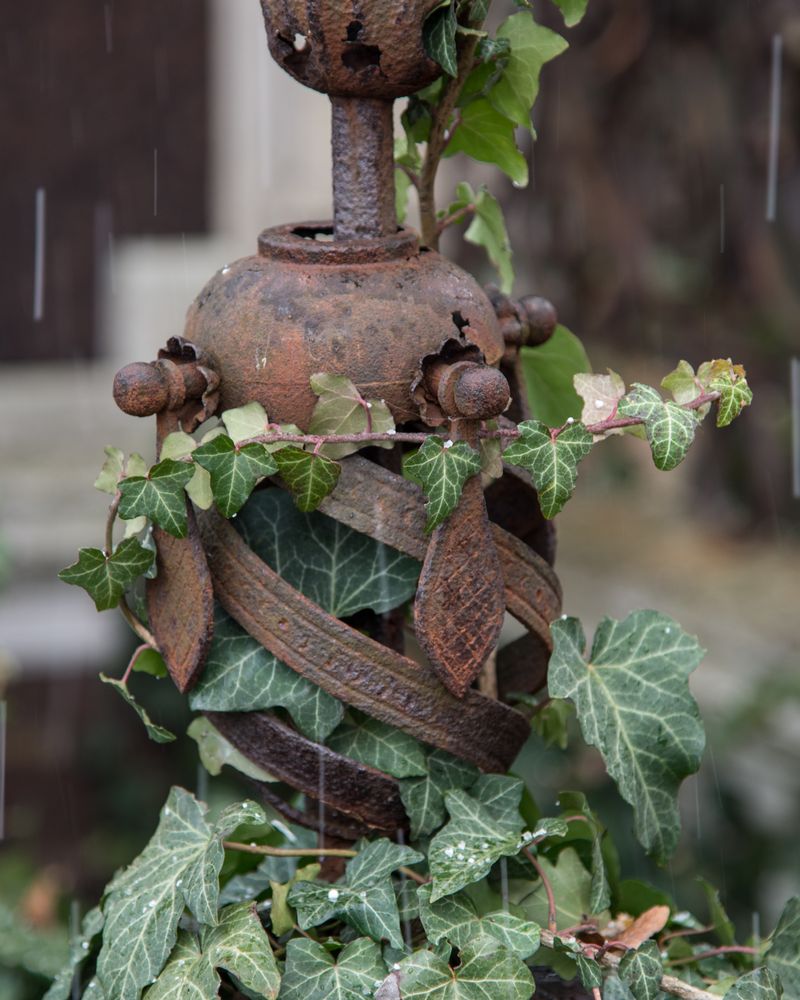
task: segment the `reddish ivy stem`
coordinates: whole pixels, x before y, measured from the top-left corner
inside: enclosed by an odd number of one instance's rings
[[[606,420],[593,424],[584,424],[585,429],[594,435],[602,434],[612,430],[643,424],[645,422],[641,418],[633,417],[616,417],[616,406],[614,411]],[[696,399],[681,405],[681,408],[688,410],[697,410],[710,403],[719,399],[721,394],[717,391],[700,394]],[[554,428],[550,431],[553,441],[570,426],[575,424],[576,420],[569,420],[559,428]]]
[[[669,965],[674,966],[696,962],[702,960],[727,954],[744,954],[759,955],[761,949],[749,946],[729,945],[731,946],[722,946],[689,956],[686,956],[674,959],[668,962]]]
[[[524,847],[523,852],[528,861],[533,865],[542,882],[547,897],[548,905],[548,930],[555,933],[557,929],[557,915],[555,898],[552,886],[536,856],[532,853],[528,847]]]

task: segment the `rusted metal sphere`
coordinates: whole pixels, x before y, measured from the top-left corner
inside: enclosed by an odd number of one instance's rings
[[[419,249],[416,233],[406,230],[378,239],[331,241],[331,224],[310,223],[300,226],[285,226],[263,232],[259,240],[259,255],[237,261],[217,272],[189,309],[185,337],[201,349],[220,378],[222,410],[255,400],[263,404],[271,420],[307,427],[316,399],[308,383],[313,374],[322,372],[347,375],[366,397],[385,399],[398,423],[419,418],[419,409],[410,392],[423,355],[436,353],[445,341],[464,336],[481,350],[489,365],[498,363],[505,347],[492,305],[473,277],[437,253]]]
[[[304,85],[331,95],[388,99],[409,95],[431,83],[440,75],[442,69],[425,54],[422,37],[423,21],[440,0],[383,0],[364,3],[357,0],[261,0],[270,51],[278,64]]]
[[[556,309],[550,301],[540,296],[528,295],[523,297],[518,301],[527,322],[527,329],[524,342],[531,346],[542,344],[550,338],[555,330],[558,321]]]
[[[510,387],[505,377],[499,370],[489,367],[474,367],[464,373],[457,381],[454,388],[454,400],[460,416],[469,419],[485,420],[499,415],[506,409],[510,401]]]

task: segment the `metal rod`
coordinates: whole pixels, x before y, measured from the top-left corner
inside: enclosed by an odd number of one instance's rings
[[[338,240],[386,236],[396,232],[394,181],[392,102],[387,100],[340,97],[332,97],[332,126],[334,238]]]

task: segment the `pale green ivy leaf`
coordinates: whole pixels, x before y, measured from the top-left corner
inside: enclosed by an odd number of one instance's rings
[[[66,964],[58,973],[42,1000],[70,1000],[74,978],[91,954],[97,938],[103,929],[104,918],[100,909],[96,906],[84,916],[81,923],[80,933],[70,940],[69,947],[69,958]]]
[[[567,27],[573,27],[581,21],[585,14],[589,0],[551,0],[561,11],[565,23]]]
[[[220,416],[228,434],[235,444],[266,434],[269,429],[269,422],[267,413],[259,402],[253,401],[242,406],[226,410]]]
[[[625,385],[623,379],[615,372],[609,369],[607,374],[576,373],[573,377],[573,383],[576,393],[584,400],[580,420],[588,429],[615,416],[619,400],[625,395]],[[620,433],[622,429],[604,433]]]
[[[703,393],[703,388],[698,379],[691,364],[682,359],[673,370],[661,380],[661,387],[669,391],[677,404],[684,405],[691,402]]]
[[[528,184],[528,167],[526,159],[517,147],[514,122],[500,112],[485,98],[478,98],[461,109],[458,127],[452,130],[452,136],[445,150],[444,156],[449,157],[461,152],[479,161],[496,164],[519,188]]]
[[[574,847],[565,847],[559,853],[555,864],[540,855],[538,860],[552,888],[555,897],[557,927],[568,928],[584,922],[585,918],[596,915],[592,913],[591,898],[592,877],[583,864]],[[509,880],[511,903],[517,904],[526,918],[542,926],[546,926],[548,921],[548,898],[543,884],[539,880],[532,891],[530,880]]]
[[[590,654],[585,658],[586,641],[579,621],[574,618],[559,619],[552,624],[554,647],[549,669],[548,687],[553,696],[574,701],[585,741],[599,750],[624,799],[634,808],[636,834],[643,846],[662,863],[670,857],[680,833],[676,795],[682,779],[698,770],[705,740],[698,709],[688,687],[688,676],[704,656],[696,638],[685,633],[672,619],[654,611],[635,611],[622,621],[604,618],[597,630]]]
[[[293,885],[303,881],[314,881],[318,876],[322,866],[318,863],[306,865],[297,869],[289,880],[283,883],[273,880],[269,882],[271,893],[270,921],[274,934],[280,936],[292,930],[296,923],[296,917],[288,903],[288,895]]]
[[[213,494],[209,472],[196,462],[193,466],[193,474],[185,487],[186,492],[195,505],[204,510],[209,510],[213,503]],[[182,431],[170,433],[163,441],[160,452],[160,458],[179,460],[190,457],[198,446],[197,441],[190,435]]]
[[[307,452],[297,447],[290,445],[275,453],[275,459],[278,471],[293,495],[298,509],[306,513],[315,510],[326,496],[332,492],[336,485],[341,471],[341,465],[322,455]]]
[[[350,379],[343,375],[320,373],[311,376],[310,382],[312,390],[319,397],[311,416],[308,434],[326,436],[359,434],[368,432],[385,433],[395,430],[394,420],[385,400],[365,399]],[[325,444],[317,452],[331,459],[339,459],[357,451],[364,445],[354,442]],[[370,445],[391,449],[394,444],[390,441],[369,442]]]
[[[584,792],[562,791],[559,795],[558,804],[564,818],[579,815],[585,816],[585,821],[573,821],[570,828],[570,835],[586,836],[591,841],[591,872],[592,878],[590,898],[591,913],[600,913],[610,906],[611,894],[602,847],[605,829],[591,808]]]
[[[497,39],[507,39],[510,44],[510,55],[502,75],[490,92],[489,99],[494,108],[517,125],[530,128],[531,111],[539,90],[539,75],[544,64],[553,59],[567,49],[568,43],[555,32],[537,23],[530,13],[513,14],[502,23],[497,32]]]
[[[522,467],[529,471],[537,491],[542,514],[547,518],[552,518],[561,510],[574,491],[578,464],[591,450],[593,443],[592,436],[581,423],[573,423],[558,433],[552,432],[542,422],[530,420],[517,425],[520,435],[505,449],[504,460],[508,463]]]
[[[233,746],[214,726],[208,718],[202,716],[193,720],[186,732],[197,744],[200,761],[211,776],[219,776],[223,766],[229,766],[255,780],[269,783],[277,780],[253,762]]]
[[[118,483],[124,474],[124,453],[118,448],[109,445],[104,450],[106,458],[99,474],[94,484],[95,488],[112,496],[116,495]]]
[[[631,392],[621,399],[617,410],[619,417],[632,417],[642,421],[656,467],[663,471],[669,471],[682,462],[693,440],[698,421],[695,413],[670,401],[664,401],[655,388],[634,382]]]
[[[449,516],[457,506],[464,486],[468,479],[481,471],[481,456],[465,442],[445,441],[438,437],[428,436],[417,452],[408,458],[404,466],[404,475],[421,486],[427,498],[426,509],[427,515],[426,532],[431,532]]]

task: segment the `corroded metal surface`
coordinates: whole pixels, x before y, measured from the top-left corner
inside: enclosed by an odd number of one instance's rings
[[[365,3],[360,0],[261,0],[270,51],[277,63],[302,84],[332,95],[372,98],[393,98],[410,94],[430,84],[442,70],[426,56],[422,40],[422,25],[425,17],[440,0],[375,0]]]
[[[217,272],[187,312],[186,337],[207,353],[210,365],[219,375],[223,410],[255,400],[262,404],[273,421],[307,427],[316,400],[308,380],[317,372],[348,375],[366,398],[386,399],[397,424],[419,419],[419,409],[410,391],[423,355],[437,353],[444,342],[454,338],[474,343],[490,365],[499,363],[505,348],[493,307],[476,281],[467,273],[435,252],[421,252],[413,234],[399,233],[387,238],[330,241],[331,224],[312,223],[275,228],[261,235],[259,255],[240,260]]]
[[[367,827],[393,833],[407,826],[408,821],[400,799],[397,783],[382,772],[351,760],[302,736],[268,712],[230,713],[206,713],[214,726],[241,752],[275,778],[312,797],[320,793],[320,773],[324,773],[324,793],[326,806],[345,812]]]
[[[514,711],[471,690],[461,701],[452,695],[422,666],[377,643],[334,618],[292,588],[253,553],[230,524],[214,513],[205,513],[199,520],[217,598],[228,613],[261,644],[293,669],[347,703],[422,740],[472,762],[486,771],[506,771],[529,734],[526,720]]]
[[[504,621],[505,599],[502,569],[493,541],[485,506],[480,476],[474,476],[465,484],[456,511],[433,533],[424,562],[415,602],[415,629],[418,641],[440,679],[458,697],[464,697],[497,643]]]
[[[158,528],[153,529],[157,550],[157,576],[147,582],[146,592],[149,624],[173,681],[183,694],[191,690],[202,672],[213,635],[213,592],[210,574],[192,506],[188,505],[188,536],[180,540]]]
[[[392,105],[389,101],[334,97],[332,101],[332,145],[335,168],[333,179],[334,235],[336,241],[367,237],[389,236],[397,231],[394,182],[394,154]]]

